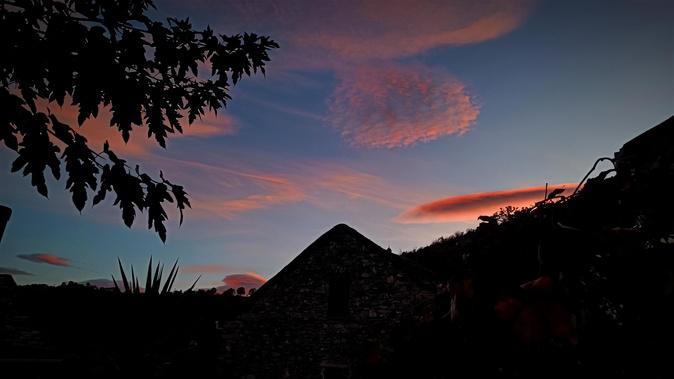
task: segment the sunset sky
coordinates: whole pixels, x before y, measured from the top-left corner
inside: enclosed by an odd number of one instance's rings
[[[597,157],[610,155],[628,140],[672,115],[674,108],[674,1],[554,1],[288,0],[284,1],[158,0],[156,17],[189,17],[197,29],[209,25],[219,33],[254,32],[271,35],[282,47],[272,52],[266,75],[242,81],[231,91],[232,99],[224,113],[206,118],[170,140],[165,151],[137,131],[127,146],[108,125],[107,115],[86,123],[80,131],[99,147],[107,139],[120,155],[157,175],[160,168],[170,180],[185,185],[193,206],[181,227],[171,222],[166,244],[146,228],[146,219],[139,217],[131,230],[122,225],[119,209],[108,203],[78,213],[64,189],[65,182],[49,182],[50,200],[39,196],[30,184],[30,179],[9,172],[14,153],[0,147],[0,204],[11,206],[14,212],[0,246],[0,272],[13,272],[18,283],[50,283],[107,278],[117,273],[116,259],[143,268],[150,256],[168,263],[179,257],[182,270],[175,286],[184,288],[202,273],[201,287],[260,283],[275,274],[313,240],[337,223],[347,223],[383,247],[399,252],[426,245],[436,238],[475,226],[479,215],[489,214],[508,204],[523,206],[542,198],[545,182],[570,188],[582,178]],[[61,109],[59,114],[74,121],[72,109]]]

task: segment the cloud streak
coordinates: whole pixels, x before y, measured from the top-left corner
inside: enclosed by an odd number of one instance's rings
[[[173,167],[174,178],[190,190],[192,207],[188,212],[188,217],[207,218],[216,218],[231,220],[251,212],[289,204],[307,203],[323,208],[342,207],[345,199],[363,201],[394,209],[403,209],[421,197],[418,190],[409,189],[393,184],[381,177],[342,165],[322,162],[307,163],[290,160],[276,159],[270,167],[262,168],[251,168],[239,163],[241,161],[213,164],[162,157],[157,157],[156,165]]]
[[[418,54],[430,49],[443,46],[458,46],[482,42],[496,38],[508,33],[520,25],[526,17],[529,7],[526,1],[483,1],[477,2],[442,0],[419,1],[415,0],[378,0],[365,2],[354,0],[335,2],[312,2],[306,14],[312,16],[313,20],[305,20],[291,37],[291,41],[298,46],[336,58],[352,61],[392,59]]]
[[[304,186],[310,194],[310,200],[313,204],[324,207],[329,206],[330,198],[334,198],[334,206],[343,207],[345,197],[348,201],[358,200],[378,204],[385,207],[395,209],[403,209],[420,196],[418,190],[406,188],[394,184],[379,176],[347,167],[327,164],[319,164],[312,167],[308,166],[302,170],[309,174],[304,179]]]
[[[477,193],[453,196],[440,199],[419,205],[408,210],[399,215],[396,220],[401,223],[438,223],[464,221],[474,221],[481,215],[490,215],[505,206],[525,207],[543,199],[545,192],[545,186],[537,186],[498,191]],[[549,190],[557,188],[573,189],[577,184],[568,183],[552,186],[548,186]]]
[[[109,126],[111,114],[108,108],[101,108],[97,117],[86,120],[82,126],[78,128],[77,119],[78,112],[76,106],[68,105],[69,98],[62,108],[54,103],[41,105],[44,109],[48,108],[60,121],[70,125],[76,131],[86,137],[90,146],[94,149],[101,149],[107,140],[112,150],[123,156],[144,157],[162,149],[154,138],[147,138],[147,126],[134,126],[129,141],[125,143],[117,128]],[[167,144],[169,149],[172,141],[184,138],[207,138],[217,136],[233,135],[239,128],[238,122],[231,116],[221,112],[217,116],[210,113],[195,121],[192,125],[188,125],[186,117],[182,119],[184,133],[176,133],[169,136]]]
[[[274,56],[272,67],[286,71],[301,70],[329,70],[337,73],[339,83],[330,100],[327,122],[339,131],[343,138],[353,146],[371,148],[391,148],[408,146],[466,132],[477,118],[479,111],[462,83],[449,75],[420,65],[392,66],[396,60],[415,56],[435,48],[461,46],[489,41],[505,35],[522,25],[533,8],[533,0],[480,0],[351,0],[329,1],[293,0],[281,2],[274,0],[254,0],[215,4],[201,1],[202,6],[228,7],[225,18],[215,21],[228,30],[254,28],[279,40],[283,48]]]
[[[333,68],[347,64],[376,60],[388,60],[415,55],[434,48],[445,46],[459,46],[487,41],[507,34],[522,24],[532,8],[530,0],[514,0],[510,1],[492,0],[475,1],[463,0],[374,0],[367,1],[351,0],[330,1],[288,0],[281,2],[274,0],[259,0],[255,1],[219,3],[223,7],[227,7],[226,18],[220,21],[226,29],[236,30],[250,28],[268,33],[280,40],[286,51],[279,54],[281,66],[292,68]],[[202,2],[211,9],[215,4]]]
[[[58,266],[65,267],[71,267],[71,264],[68,259],[61,257],[48,253],[37,253],[33,254],[21,254],[17,255],[18,258],[26,260],[35,263],[41,263]]]
[[[0,274],[20,275],[31,276],[34,274],[28,272],[17,269],[5,267],[0,267]]]
[[[384,67],[364,66],[339,73],[340,82],[329,101],[329,122],[348,141],[355,146],[373,148],[390,148],[410,146],[420,142],[431,141],[447,135],[466,133],[477,118],[480,111],[463,84],[447,73],[419,66],[401,66],[389,65]]]
[[[229,220],[240,214],[256,210],[268,208],[276,205],[302,202],[305,198],[305,194],[300,185],[284,175],[266,173],[253,170],[235,169],[191,161],[173,160],[174,164],[183,165],[183,173],[189,173],[189,177],[181,179],[190,188],[192,199],[192,208],[189,212],[198,216],[217,217]]]

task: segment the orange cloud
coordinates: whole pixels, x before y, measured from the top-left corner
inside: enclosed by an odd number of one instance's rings
[[[254,288],[258,288],[264,284],[268,280],[260,275],[254,272],[249,272],[241,274],[232,274],[225,276],[222,280],[226,287],[234,288],[243,287],[247,289]]]
[[[258,0],[253,1],[226,3],[228,16],[223,23],[233,30],[253,28],[269,33],[280,40],[286,52],[280,52],[275,64],[297,68],[332,68],[351,63],[407,57],[441,46],[456,46],[478,43],[500,37],[514,30],[524,22],[531,10],[531,0],[484,0],[480,1],[464,0],[351,0],[331,1],[287,0],[281,3],[275,0]],[[206,3],[210,8],[214,4]]]
[[[436,223],[462,221],[474,221],[481,215],[490,215],[497,211],[501,208],[507,206],[523,207],[530,206],[543,199],[545,192],[545,185],[535,187],[520,188],[501,191],[476,193],[449,197],[422,204],[404,212],[396,220],[401,223]],[[558,188],[573,189],[577,184],[567,183],[548,187],[549,191]]]
[[[246,187],[254,187],[251,192],[256,191],[260,192],[242,196],[229,198],[225,196],[194,194],[194,198],[192,210],[198,214],[208,214],[217,216],[226,219],[231,219],[240,214],[255,210],[267,208],[276,205],[300,202],[305,198],[304,192],[297,184],[286,178],[280,176],[270,175],[261,175],[239,174],[248,180]]]
[[[340,73],[340,82],[330,99],[328,120],[352,145],[373,148],[389,148],[409,146],[418,142],[429,141],[448,135],[465,133],[477,118],[479,111],[462,83],[440,70],[433,70],[418,66],[406,67],[389,65],[383,67],[363,66]]]
[[[71,267],[69,260],[52,254],[46,253],[38,253],[34,254],[20,254],[16,257],[36,263],[43,263],[58,266],[67,267]]]
[[[108,108],[101,108],[97,117],[86,120],[82,126],[78,128],[77,119],[78,111],[76,106],[66,105],[60,107],[55,103],[50,104],[40,104],[44,109],[48,108],[61,121],[71,126],[79,133],[86,137],[90,146],[95,150],[102,151],[104,142],[108,141],[112,150],[124,157],[130,156],[143,157],[161,148],[154,138],[148,138],[146,126],[135,126],[127,143],[124,142],[118,128],[109,126],[111,115]],[[176,133],[169,136],[167,144],[169,148],[172,140],[176,138],[184,138],[188,137],[205,138],[215,136],[232,134],[239,128],[234,117],[221,113],[215,115],[208,113],[202,119],[198,119],[191,125],[187,125],[186,118],[183,127],[184,133]],[[66,99],[66,104],[70,100]]]
[[[385,148],[406,146],[464,132],[475,122],[479,111],[462,84],[448,75],[419,67],[405,68],[379,68],[382,63],[389,64],[397,59],[414,56],[434,48],[480,43],[500,37],[516,29],[525,21],[532,9],[534,0],[368,0],[317,1],[305,0],[255,0],[226,3],[227,11],[221,26],[227,30],[255,29],[272,35],[284,46],[274,57],[270,67],[287,71],[307,69],[336,70],[341,82],[331,98],[328,121],[354,146]],[[203,6],[214,7],[211,2],[200,2]]]
[[[403,209],[425,197],[424,193],[416,188],[405,188],[390,182],[379,176],[338,164],[316,162],[308,163],[283,160],[268,156],[259,164],[267,167],[255,168],[247,167],[242,163],[242,157],[228,159],[209,157],[219,162],[215,164],[177,159],[154,155],[149,166],[172,167],[171,178],[185,186],[189,193],[192,207],[188,212],[189,218],[217,218],[231,220],[250,212],[287,204],[304,203],[326,208],[343,207],[346,203],[351,204],[356,200],[375,203],[388,208]]]
[[[236,216],[250,211],[268,208],[276,205],[300,202],[305,199],[305,192],[298,183],[285,175],[266,173],[259,170],[240,168],[236,169],[194,161],[181,160],[155,156],[156,163],[163,167],[169,165],[175,168],[172,172],[174,178],[188,189],[191,199],[192,208],[188,211],[192,216],[211,217],[217,217],[225,219],[232,219]]]
[[[313,18],[301,23],[299,29],[291,37],[291,41],[301,47],[310,49],[314,52],[350,61],[389,59],[414,55],[436,47],[445,46],[456,46],[477,43],[497,38],[512,31],[522,23],[529,12],[529,1],[452,1],[444,0],[428,1],[410,0],[350,1],[341,1],[308,5],[304,14]]]
[[[388,208],[403,209],[417,198],[419,198],[419,191],[403,188],[387,181],[384,178],[361,171],[338,165],[321,164],[311,167],[306,167],[302,170],[309,174],[306,184],[307,191],[314,195],[310,198],[314,204],[321,206],[327,206],[331,195],[338,195],[334,202],[338,207],[343,207],[343,197],[353,200],[362,200],[379,204]]]

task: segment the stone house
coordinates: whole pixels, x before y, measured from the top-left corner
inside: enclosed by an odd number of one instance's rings
[[[436,285],[431,272],[402,257],[380,247],[347,225],[339,224],[320,237],[264,285],[252,296],[250,309],[233,322],[226,325],[223,331],[223,368],[227,377],[252,379],[269,378],[345,378],[372,377],[390,360],[398,331],[405,325],[414,325],[432,318]]]

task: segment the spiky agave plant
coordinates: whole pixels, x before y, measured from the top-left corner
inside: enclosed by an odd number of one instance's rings
[[[171,291],[179,269],[177,258],[171,269],[163,285],[161,283],[164,269],[164,265],[158,261],[153,273],[152,257],[150,257],[146,277],[146,281],[144,294],[149,295],[163,295]],[[132,264],[131,266],[131,281],[129,282],[119,256],[118,263],[124,290],[122,293],[141,294],[139,283],[139,278],[136,275]],[[200,274],[186,292],[192,292],[201,276]],[[113,274],[112,278],[116,291],[122,292]]]

